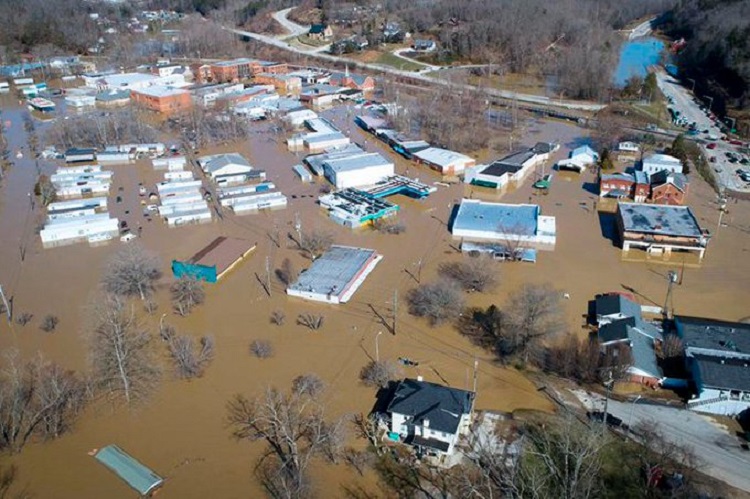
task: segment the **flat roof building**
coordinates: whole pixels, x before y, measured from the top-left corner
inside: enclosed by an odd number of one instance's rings
[[[617,226],[623,251],[627,251],[634,247],[643,249],[650,254],[664,254],[668,256],[674,251],[692,252],[703,258],[710,237],[707,231],[702,229],[689,207],[682,206],[656,205],[619,202],[617,210]]]
[[[134,104],[154,112],[166,114],[172,114],[184,112],[191,109],[193,102],[189,91],[182,89],[156,85],[151,87],[141,88],[132,90],[131,95]]]
[[[171,266],[174,277],[178,279],[186,275],[211,283],[215,283],[227,274],[233,268],[247,257],[255,248],[255,244],[239,239],[220,236],[214,240],[186,261],[173,260]]]
[[[382,258],[375,250],[343,246],[332,246],[328,251],[314,261],[309,268],[301,273],[296,282],[287,287],[287,294],[310,300],[337,304],[347,302]]]
[[[493,203],[472,199],[462,199],[452,225],[452,233],[455,238],[461,238],[473,241],[500,242],[515,249],[521,247],[532,247],[540,249],[552,249],[556,241],[555,217],[541,215],[541,211],[538,205]]]
[[[539,165],[545,162],[549,157],[550,152],[540,152],[536,149],[531,149],[518,151],[500,159],[496,160],[488,165],[482,165],[466,170],[465,182],[474,185],[500,189],[512,182],[517,185],[521,183],[523,179]]]
[[[378,153],[361,153],[327,160],[323,163],[324,175],[338,189],[374,184],[394,175],[394,163],[385,158]]]
[[[473,166],[477,163],[473,158],[457,152],[435,147],[429,147],[429,148],[418,151],[413,154],[414,159],[418,162],[423,163],[445,176],[455,176],[463,173],[465,169]]]

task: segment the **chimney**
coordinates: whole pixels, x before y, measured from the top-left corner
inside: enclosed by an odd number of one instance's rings
[[[430,426],[430,420],[426,418],[423,421],[423,427],[425,428],[429,428]]]
[[[423,377],[420,375],[417,376],[417,381],[419,382],[423,382]]]

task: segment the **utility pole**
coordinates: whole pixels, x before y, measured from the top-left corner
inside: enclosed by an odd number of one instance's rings
[[[302,243],[302,239],[301,232],[302,226],[301,221],[299,217],[299,213],[295,211],[295,224],[294,226],[298,236],[298,241],[301,247]]]
[[[265,262],[266,274],[266,291],[269,297],[271,296],[270,279],[270,257],[266,256]]]
[[[398,302],[398,293],[397,289],[394,289],[393,307],[392,330],[393,335],[396,335],[397,327]]]
[[[474,359],[473,386],[473,391],[476,395],[477,387],[478,365],[478,361],[476,357]]]
[[[12,320],[12,312],[9,304],[3,291],[2,285],[0,285],[0,299],[1,297],[5,308],[8,323],[10,324]]]
[[[605,399],[604,412],[603,416],[602,423],[603,428],[606,428],[608,416],[608,403],[610,395],[611,389],[614,383],[614,380],[612,376],[612,372],[610,369],[608,372],[608,379],[604,382],[605,388],[606,386]]]
[[[670,270],[667,275],[668,283],[668,288],[663,311],[664,317],[668,320],[671,316],[670,305],[672,302],[672,292],[673,284],[677,282],[677,272]]]
[[[378,332],[375,337],[375,345],[376,359],[376,363],[379,363],[379,340],[378,342],[379,337],[382,333],[382,331],[378,331]]]

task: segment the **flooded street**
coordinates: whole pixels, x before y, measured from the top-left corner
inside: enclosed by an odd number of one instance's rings
[[[502,304],[509,293],[524,282],[550,283],[571,297],[565,303],[570,334],[581,334],[588,301],[597,293],[630,289],[646,304],[664,304],[668,270],[684,271],[682,284],[674,288],[675,313],[737,320],[750,316],[750,203],[731,203],[720,228],[715,195],[697,176],[693,176],[688,201],[701,223],[714,234],[701,265],[680,261],[629,261],[603,230],[595,205],[594,174],[555,173],[548,195],[536,195],[530,177],[520,189],[504,194],[460,184],[442,188],[422,202],[399,196],[390,199],[401,207],[398,217],[408,228],[403,235],[384,235],[368,229],[352,231],[332,223],[315,201],[325,180],[303,185],[290,168],[302,158],[285,150],[284,137],[270,132],[269,124],[257,124],[257,131],[246,144],[200,150],[200,155],[223,151],[240,151],[290,198],[287,209],[237,217],[229,212],[208,224],[169,228],[155,216],[149,223],[143,216],[137,186],[142,181],[150,192],[162,177],[146,159],[130,165],[103,166],[114,173],[108,211],[134,229],[143,226],[141,243],[160,258],[163,274],[157,296],[159,308],[151,317],[144,312],[144,327],[156,332],[161,315],[179,331],[196,336],[211,334],[216,338],[216,357],[203,379],[174,381],[163,344],[157,344],[164,366],[164,381],[147,402],[130,409],[95,400],[70,433],[55,441],[29,444],[20,455],[2,459],[19,466],[19,482],[38,498],[134,497],[133,491],[87,454],[90,450],[115,443],[168,480],[158,495],[164,498],[211,497],[259,497],[262,492],[252,476],[252,467],[264,448],[263,443],[234,442],[225,423],[225,405],[234,393],[256,396],[269,384],[286,390],[295,376],[313,371],[328,383],[323,399],[330,416],[370,412],[375,392],[359,383],[359,370],[374,357],[375,337],[380,330],[380,358],[410,357],[420,365],[403,369],[406,375],[466,388],[475,358],[479,361],[477,408],[510,411],[521,409],[553,410],[552,404],[518,370],[498,365],[490,353],[477,349],[448,325],[434,328],[408,314],[404,296],[417,284],[414,275],[421,266],[421,282],[434,280],[440,262],[462,258],[446,226],[453,206],[463,197],[541,204],[543,214],[556,216],[558,242],[553,252],[539,252],[537,264],[497,263],[502,282],[494,294],[468,296],[470,305]],[[27,150],[7,174],[0,192],[0,281],[13,302],[15,313],[31,312],[35,318],[25,327],[0,321],[0,349],[18,348],[25,359],[40,353],[70,369],[87,370],[87,305],[99,292],[97,286],[105,261],[123,245],[117,240],[95,248],[85,243],[44,250],[35,229],[43,219],[38,203],[33,211],[29,198],[37,175],[35,162]],[[267,257],[273,270],[289,257],[298,270],[310,266],[288,239],[298,215],[304,230],[317,228],[334,233],[336,243],[375,249],[385,257],[349,302],[335,307],[287,297],[282,284],[274,278],[269,298],[257,278],[264,277]],[[206,303],[185,319],[171,312],[169,303],[170,261],[189,257],[219,235],[242,238],[258,244],[255,253],[218,283],[206,286]],[[397,172],[431,183],[439,179],[430,171],[405,160],[356,127],[344,109],[325,113],[354,141],[395,160]],[[341,485],[375,488],[375,478],[371,473],[361,477],[344,465],[320,466],[313,475],[323,497],[342,497]],[[563,145],[553,159],[560,159],[582,142],[584,130],[561,122],[532,123],[524,143],[558,139]],[[2,121],[12,123],[6,132],[13,154],[25,141],[21,108],[3,108]],[[309,311],[325,315],[325,325],[316,333],[294,323],[296,316]],[[249,343],[255,339],[271,340],[276,355],[262,361],[249,354]],[[43,333],[37,325],[46,314],[58,315],[60,322],[54,333]],[[398,296],[397,335],[391,335],[383,322],[392,319],[394,295]],[[281,309],[288,318],[283,326],[271,325],[269,315]],[[50,172],[56,164],[39,161],[41,171]],[[350,445],[364,447],[351,431]]]

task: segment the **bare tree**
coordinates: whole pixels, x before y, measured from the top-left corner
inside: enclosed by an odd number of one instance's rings
[[[178,377],[185,379],[189,379],[202,376],[214,357],[214,339],[210,336],[202,336],[196,344],[195,340],[190,336],[173,334],[169,336],[168,345],[168,349],[173,362],[175,371]]]
[[[155,386],[159,378],[160,370],[152,351],[152,336],[142,328],[134,312],[134,305],[128,305],[122,297],[110,294],[105,296],[92,306],[92,324],[90,332],[90,351],[94,383],[112,397],[123,397],[128,404],[146,396]]]
[[[380,218],[375,220],[372,225],[374,229],[383,234],[391,234],[398,235],[406,232],[406,227],[403,223],[396,221],[392,216],[387,218]]]
[[[333,243],[333,238],[332,234],[316,229],[315,229],[308,232],[300,231],[300,240],[297,242],[300,250],[306,253],[311,260],[314,260],[330,248]]]
[[[17,352],[11,351],[6,355],[4,368],[0,374],[0,448],[6,449],[12,452],[20,452],[30,438],[36,435],[45,438],[56,438],[69,429],[75,420],[83,406],[85,390],[84,383],[71,371],[64,370],[56,364],[47,361],[40,357],[35,361],[24,364],[19,364]]]
[[[344,458],[345,462],[356,470],[360,476],[364,476],[364,471],[373,463],[372,455],[367,451],[361,451],[351,448],[347,448],[344,452]]]
[[[458,262],[446,262],[440,265],[438,272],[442,276],[448,279],[453,279],[466,291],[472,291],[483,292],[490,291],[496,287],[498,283],[497,275],[493,262],[486,258],[480,257],[466,259]]]
[[[283,311],[279,310],[274,310],[271,314],[270,321],[274,324],[280,326],[284,324],[285,320],[285,314]]]
[[[108,263],[102,278],[104,289],[109,293],[122,296],[139,296],[141,300],[146,300],[154,290],[155,282],[161,275],[159,260],[138,244],[130,243],[122,248]]]
[[[664,339],[660,352],[661,358],[667,359],[684,356],[685,349],[684,344],[681,338],[674,334],[668,334]]]
[[[26,312],[19,314],[16,319],[16,323],[23,327],[27,325],[33,318],[33,314]]]
[[[54,331],[59,323],[58,317],[52,314],[47,314],[43,319],[40,328],[43,331],[49,333]]]
[[[521,496],[540,499],[551,497],[570,499],[579,499],[596,497],[600,490],[600,474],[602,463],[601,450],[610,443],[607,434],[587,428],[568,413],[559,421],[527,425],[525,432],[524,458],[519,473],[518,487]]]
[[[281,267],[275,271],[276,276],[283,284],[288,286],[297,280],[298,273],[296,269],[293,264],[289,258],[285,258],[282,262]]]
[[[321,394],[325,389],[325,383],[317,374],[311,373],[298,376],[292,381],[292,389],[293,391],[302,395],[307,395],[311,397],[315,397]]]
[[[34,192],[40,199],[44,207],[49,205],[49,204],[57,199],[57,194],[56,189],[47,175],[40,175],[34,187]]]
[[[442,279],[433,283],[425,284],[413,289],[408,293],[407,298],[410,313],[419,317],[426,317],[432,325],[436,325],[458,317],[464,309],[464,299],[462,295],[460,286],[453,280]]]
[[[511,295],[508,305],[505,310],[505,318],[504,327],[502,332],[501,353],[506,354],[520,354],[524,362],[528,362],[530,354],[539,344],[542,339],[551,337],[560,332],[563,324],[560,302],[560,293],[549,285],[525,284]]]
[[[250,352],[256,357],[260,359],[266,359],[272,357],[274,353],[273,347],[270,341],[266,340],[254,340],[250,346]]]
[[[304,326],[311,330],[316,330],[320,329],[323,325],[325,316],[318,314],[304,313],[306,314],[300,314],[297,319],[297,324]]]
[[[398,378],[401,374],[398,365],[391,361],[386,360],[380,361],[371,361],[361,369],[359,377],[363,384],[371,387],[386,388],[390,382]]]
[[[199,280],[192,276],[184,275],[174,282],[170,289],[171,293],[173,306],[181,316],[185,316],[189,314],[193,308],[203,303],[205,299],[205,293],[202,281]]]
[[[324,454],[326,447],[333,444],[332,440],[337,437],[336,431],[337,423],[328,423],[325,418],[323,406],[319,402],[320,398],[293,391],[287,394],[269,386],[262,397],[252,401],[241,395],[236,396],[228,403],[228,420],[235,438],[243,440],[264,440],[268,446],[268,450],[260,460],[256,469],[264,487],[271,497],[295,498],[308,497],[312,491],[312,484],[308,471],[313,457]]]

